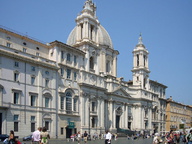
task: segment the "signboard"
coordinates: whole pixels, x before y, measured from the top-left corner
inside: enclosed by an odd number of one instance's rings
[[[75,128],[75,123],[73,122],[68,122],[68,124],[67,128],[71,129]]]

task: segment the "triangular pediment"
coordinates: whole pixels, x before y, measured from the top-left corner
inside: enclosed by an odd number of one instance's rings
[[[118,88],[112,92],[113,94],[126,97],[132,97],[121,87]]]

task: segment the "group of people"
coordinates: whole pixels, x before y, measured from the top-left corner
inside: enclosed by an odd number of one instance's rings
[[[77,144],[81,144],[80,143],[81,140],[85,142],[83,143],[87,143],[87,141],[90,137],[90,136],[87,132],[86,130],[81,136],[80,131],[76,134],[71,135],[71,137],[70,137],[72,141],[76,141],[79,143]],[[113,136],[109,131],[106,131],[106,135],[105,133],[103,136],[105,139],[105,144],[111,144],[111,140]],[[97,139],[95,138],[99,136],[95,133],[93,136],[94,140]],[[114,135],[114,140],[116,140],[117,136],[118,135]]]
[[[46,127],[42,127],[44,128],[39,127],[36,131],[33,132],[32,137],[32,144],[47,144],[48,143],[48,139],[50,139],[50,136],[48,132],[47,131]]]
[[[166,136],[162,137],[161,137],[159,133],[155,133],[155,135],[153,139],[153,144],[179,144],[181,142],[184,144],[192,144],[192,130],[190,130],[188,134],[186,132],[180,133],[182,132],[175,132],[172,130],[168,133],[164,135]]]

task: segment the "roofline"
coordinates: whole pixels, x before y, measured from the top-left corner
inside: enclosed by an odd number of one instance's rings
[[[48,43],[52,46],[55,46],[53,45],[57,46],[61,46],[66,47],[70,49],[74,50],[82,54],[83,55],[87,54],[81,50],[80,50],[75,47],[73,47],[62,42],[55,40],[55,41]]]
[[[51,47],[46,44],[46,43],[42,41],[37,39],[30,36],[25,35],[21,33],[11,29],[4,26],[0,25],[0,31],[1,31],[8,34],[12,35],[16,37],[18,37],[24,40],[31,41],[29,42],[35,43],[44,47],[51,48]]]
[[[167,86],[162,84],[158,82],[153,80],[149,80],[149,81],[157,84],[165,88],[169,88]]]

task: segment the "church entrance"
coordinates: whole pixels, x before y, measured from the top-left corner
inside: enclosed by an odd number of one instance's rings
[[[70,138],[70,137],[72,134],[72,129],[68,128],[66,128],[66,138]]]

